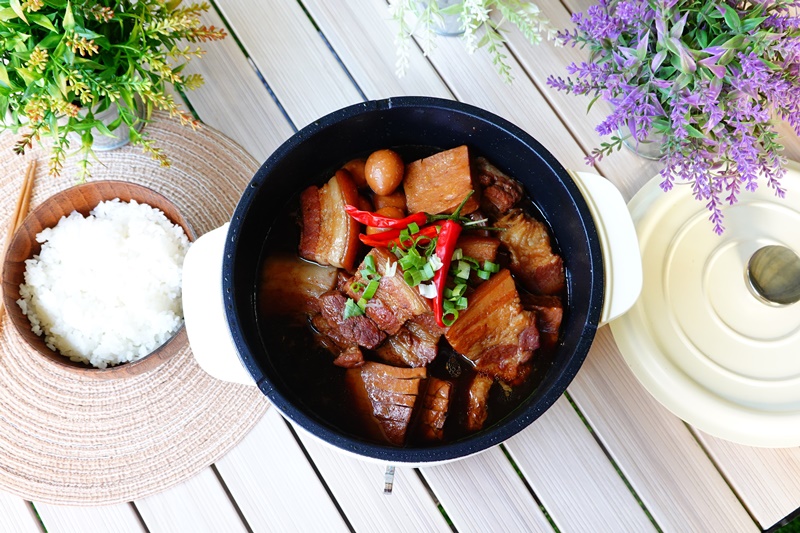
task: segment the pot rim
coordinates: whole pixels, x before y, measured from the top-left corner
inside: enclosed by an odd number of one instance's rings
[[[283,416],[317,437],[343,450],[366,458],[395,464],[444,462],[472,455],[505,441],[529,425],[559,399],[581,367],[596,333],[604,298],[604,265],[596,225],[584,197],[566,170],[555,157],[528,133],[505,119],[483,109],[456,101],[424,96],[412,96],[362,102],[335,111],[315,121],[298,131],[273,152],[256,173],[237,204],[227,236],[223,255],[222,288],[228,327],[240,361],[257,385]],[[585,324],[567,365],[541,397],[532,394],[506,416],[487,428],[472,435],[444,445],[425,448],[407,448],[376,444],[337,431],[297,407],[269,381],[250,351],[245,339],[239,307],[245,303],[236,300],[233,282],[240,227],[265,177],[298,146],[321,131],[338,123],[365,113],[386,110],[395,108],[438,109],[467,115],[492,124],[529,148],[558,176],[573,199],[581,220],[588,246],[592,280]],[[530,407],[535,398],[536,407]]]

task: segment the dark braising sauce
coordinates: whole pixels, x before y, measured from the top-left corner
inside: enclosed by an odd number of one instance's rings
[[[262,341],[270,362],[283,383],[275,383],[292,402],[321,423],[335,430],[363,440],[373,441],[360,426],[360,418],[354,415],[349,391],[345,384],[345,370],[332,364],[334,356],[315,341],[310,321],[284,316],[258,317]],[[426,447],[447,444],[477,434],[467,430],[465,426],[468,387],[476,373],[470,360],[454,351],[443,335],[438,343],[438,354],[435,360],[427,366],[428,376],[450,381],[453,385],[449,410],[444,427],[444,438],[437,442],[424,442],[416,438],[413,417],[407,436],[406,447]],[[480,433],[486,431],[511,413],[530,396],[543,379],[552,365],[555,353],[540,349],[533,352],[531,373],[522,384],[507,388],[498,383],[492,385],[487,404],[489,415]],[[297,253],[299,238],[299,193],[288,201],[284,210],[275,219],[282,222],[271,229],[261,252],[261,265],[268,256],[280,252]],[[427,147],[394,148],[407,163],[442,150]],[[542,221],[541,215],[529,198],[524,198],[521,204],[529,215]],[[317,183],[322,184],[330,178],[337,167],[323,173]],[[362,348],[366,360],[384,362],[368,350]],[[359,264],[367,250],[365,246],[356,263]],[[554,253],[559,253],[556,241],[552,240]],[[271,302],[258,302],[259,306],[276,304]],[[567,294],[560,295],[566,307]],[[517,289],[522,295],[525,291],[519,284]],[[424,397],[421,393],[417,401],[421,402]]]

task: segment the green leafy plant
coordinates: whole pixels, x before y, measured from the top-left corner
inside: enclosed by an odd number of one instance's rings
[[[706,204],[715,233],[724,233],[722,208],[736,203],[741,192],[756,190],[762,181],[780,198],[786,193],[780,182],[786,171],[782,148],[773,119],[784,118],[800,135],[800,0],[598,0],[598,4],[572,16],[574,27],[557,34],[562,45],[580,46],[589,52],[587,61],[567,66],[568,78],[551,76],[547,83],[560,91],[606,99],[614,110],[596,128],[599,134],[612,136],[586,159],[591,165],[618,149],[628,136],[635,143],[647,141],[651,136],[661,137],[662,189],[670,191],[675,181],[691,182],[696,199]]]
[[[166,89],[170,83],[179,91],[194,89],[204,82],[199,74],[183,75],[182,71],[191,58],[202,56],[203,50],[194,44],[225,38],[225,30],[200,25],[200,15],[211,7],[206,2],[181,6],[181,0],[0,0],[0,45],[2,52],[0,63],[0,115],[5,117],[0,128],[22,133],[14,149],[21,155],[37,140],[49,139],[51,143],[50,174],[59,175],[70,152],[70,137],[79,139],[78,179],[83,180],[88,176],[95,134],[111,136],[128,129],[131,142],[165,166],[169,165],[168,158],[141,127],[155,109],[166,111],[183,124],[195,128],[199,125],[193,117],[181,109]],[[110,108],[117,107],[119,116],[107,126],[96,115]]]
[[[466,0],[457,2],[444,0],[389,0],[390,14],[400,27],[396,38],[397,54],[396,72],[399,77],[405,76],[409,65],[409,48],[412,35],[416,36],[424,54],[428,55],[435,47],[436,32],[445,26],[445,17],[457,17],[458,23],[456,30],[462,32],[462,38],[469,53],[473,53],[484,46],[492,57],[493,62],[502,78],[508,82],[512,82],[511,70],[507,60],[505,40],[502,27],[505,22],[509,22],[517,27],[531,44],[540,44],[543,32],[550,38],[554,33],[536,5],[525,0]],[[500,16],[498,21],[490,16],[495,10]]]

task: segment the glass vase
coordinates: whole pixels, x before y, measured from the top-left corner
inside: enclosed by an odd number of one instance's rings
[[[130,142],[130,129],[123,121],[112,131],[113,137],[104,134],[95,128],[92,131],[93,140],[92,147],[93,151],[107,151],[122,147]],[[94,117],[108,127],[119,118],[119,113],[118,106],[123,106],[127,107],[125,103],[120,100],[101,111],[94,111]],[[138,132],[141,131],[144,126],[145,111],[143,101],[137,96],[135,96],[136,109],[133,110],[136,116],[140,119],[133,128]],[[80,139],[79,135],[74,133],[70,135],[70,141],[80,145]],[[94,107],[97,109],[100,105]]]
[[[442,15],[443,23],[440,25],[434,25],[432,29],[437,34],[442,36],[453,37],[459,36],[464,34],[464,30],[460,16],[461,15],[456,14],[454,15]],[[462,0],[435,0],[440,10],[451,6],[462,3]],[[428,2],[420,0],[418,3],[421,8],[424,9],[428,6]]]
[[[619,128],[618,134],[623,139],[623,143],[626,147],[639,156],[649,160],[660,160],[664,154],[662,145],[665,135],[651,131],[644,140],[639,140],[634,137],[627,125],[624,125]]]

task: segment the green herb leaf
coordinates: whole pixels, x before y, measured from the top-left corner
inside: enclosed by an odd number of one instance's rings
[[[722,2],[721,6],[724,10],[723,16],[726,24],[729,28],[735,32],[739,32],[742,31],[742,23],[740,18],[736,10],[732,7],[726,3]]]
[[[374,296],[379,286],[379,281],[375,280],[370,281],[361,297],[369,301]]]
[[[28,21],[25,16],[24,12],[19,1],[20,0],[10,0],[9,3],[10,7],[18,17],[27,23]]]
[[[73,31],[75,27],[75,21],[74,16],[72,11],[71,2],[68,1],[65,10],[64,16],[62,22],[62,27],[67,31]]]
[[[358,316],[362,316],[364,314],[364,310],[356,304],[355,300],[348,298],[346,302],[343,314],[343,320],[346,320],[352,317]]]

